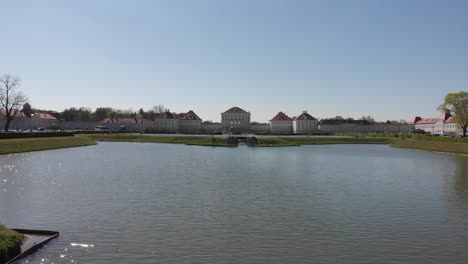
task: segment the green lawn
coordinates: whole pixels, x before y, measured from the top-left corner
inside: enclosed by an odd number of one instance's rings
[[[336,132],[335,135],[338,136],[358,137],[370,137],[375,138],[377,137],[394,138],[396,134],[400,136],[407,137],[410,135],[406,134],[388,133],[364,133],[346,132]]]
[[[225,137],[218,136],[214,136],[214,143],[211,136],[150,136],[152,135],[145,136],[139,135],[119,134],[114,135],[89,135],[89,138],[96,141],[121,142],[130,142],[153,143],[163,143],[184,144],[189,145],[212,146],[232,146],[226,143]]]
[[[351,138],[329,137],[261,137],[257,146],[262,147],[292,146],[307,145],[333,144],[390,144],[392,139],[388,138]]]
[[[19,253],[19,248],[21,243],[22,235],[14,231],[7,229],[2,225],[0,225],[0,263],[4,263]]]
[[[468,143],[455,142],[433,141],[417,140],[411,139],[409,140],[394,140],[391,146],[393,147],[404,148],[434,151],[451,153],[464,154],[468,154]]]
[[[44,150],[73,147],[93,145],[100,141],[115,142],[167,143],[206,146],[216,146],[231,147],[223,136],[215,136],[213,142],[211,136],[150,136],[123,134],[101,135],[93,134],[95,135],[79,135],[68,137],[28,138],[16,139],[0,139],[0,154],[5,154]],[[401,140],[400,138],[378,137],[283,137],[279,136],[275,137],[258,137],[259,143],[255,147],[282,147],[306,145],[333,144],[387,144],[395,147],[457,153],[462,154],[468,154],[468,139],[442,137],[414,136],[410,139]]]
[[[25,152],[45,150],[63,148],[93,145],[97,143],[89,137],[80,135],[79,136],[61,137],[34,138],[8,139],[0,139],[0,154],[4,154]]]

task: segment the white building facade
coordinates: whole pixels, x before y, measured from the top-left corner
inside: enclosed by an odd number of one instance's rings
[[[415,129],[419,129],[423,130],[428,133],[435,135],[462,135],[462,130],[456,121],[455,117],[450,115],[449,113],[445,113],[440,116],[432,118],[426,118],[416,117],[411,120],[414,125]]]
[[[248,112],[238,107],[232,107],[226,111],[221,114],[221,121],[222,129],[223,133],[230,133],[237,134],[250,133],[251,131],[250,124],[250,120],[251,114]]]
[[[105,126],[111,131],[117,131],[140,132],[150,128],[154,128],[154,122],[148,119],[138,118],[106,118],[100,122],[99,126]],[[93,122],[87,122],[85,123],[90,123],[85,125],[83,121],[81,124],[75,124],[82,127],[87,127],[88,130],[90,124],[93,124]],[[77,128],[80,129],[87,129],[85,128]],[[69,125],[65,123],[64,125]]]
[[[317,120],[305,111],[304,110],[302,114],[298,116],[293,118],[292,123],[293,134],[304,134],[317,132],[318,128],[317,124]]]
[[[251,123],[250,127],[252,133],[261,135],[266,134],[270,134],[271,132],[271,127],[269,123]]]
[[[179,120],[179,128],[180,132],[185,133],[200,133],[202,120],[191,110],[190,111],[183,115]]]
[[[157,130],[164,133],[178,133],[180,128],[180,123],[179,119],[174,116],[175,115],[168,111],[165,112],[160,114],[156,117],[154,122]]]
[[[35,130],[41,128],[45,128],[58,125],[58,121],[57,118],[48,113],[44,112],[37,112],[33,113],[30,117],[26,116],[22,111],[18,111],[13,119],[10,123],[9,130]],[[0,130],[3,130],[6,123],[6,115],[5,110],[0,110]]]
[[[221,123],[206,122],[202,122],[204,123],[201,123],[201,133],[208,134],[218,134],[222,133],[222,127]]]
[[[279,112],[278,114],[273,117],[270,121],[271,133],[274,134],[292,134],[293,132],[293,128],[292,119],[284,113],[283,112]]]

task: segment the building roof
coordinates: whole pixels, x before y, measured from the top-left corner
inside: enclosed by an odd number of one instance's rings
[[[39,113],[34,113],[34,116],[32,117],[42,119],[56,120],[57,118],[52,115],[48,113],[42,112],[44,113],[37,112]]]
[[[449,118],[450,120],[454,120],[450,113],[446,113],[448,112],[442,114],[438,117],[424,118],[416,117],[412,119],[413,123],[418,124],[433,124],[440,120],[441,120],[444,122],[448,122]],[[450,121],[453,122],[455,121]]]
[[[400,123],[373,123],[369,125],[378,126],[412,126],[412,124]]]
[[[439,120],[441,120],[437,117],[433,118],[421,118],[418,122],[417,120],[416,124],[432,124]]]
[[[307,111],[302,111],[304,112],[300,115],[292,119],[297,120],[317,120],[309,114],[308,115]]]
[[[450,117],[446,119],[445,123],[458,123],[455,117],[456,116],[450,116]]]
[[[158,114],[156,117],[156,119],[174,119],[178,117],[173,116],[177,114],[174,114],[168,111],[166,111],[166,112]]]
[[[233,107],[224,112],[225,113],[242,113],[247,114],[248,112],[238,107]]]
[[[191,110],[190,111],[186,113],[186,114],[182,116],[184,117],[181,117],[181,119],[186,120],[201,120],[201,118]]]
[[[411,125],[412,124],[414,124],[421,120],[422,118],[418,116],[416,116],[414,117],[410,120]]]
[[[148,119],[138,118],[105,118],[105,119],[100,122],[109,123],[152,123],[154,122]]]
[[[292,119],[285,114],[286,113],[280,112],[278,114],[273,117],[270,121],[291,121]]]
[[[45,112],[35,112],[32,117],[32,118],[47,119],[52,120],[56,120],[57,118],[50,114]],[[21,111],[17,111],[15,117],[28,117]],[[2,109],[0,110],[0,114],[5,116],[6,114],[6,110]]]
[[[343,119],[324,119],[319,122],[319,125],[341,125],[346,124],[363,125],[369,125],[371,124],[369,121],[365,120],[344,119]]]
[[[15,117],[26,117],[26,115],[22,112],[18,110],[16,113]],[[6,116],[6,111],[5,109],[1,109],[0,112],[1,115]],[[12,111],[12,114],[14,114],[14,111]]]

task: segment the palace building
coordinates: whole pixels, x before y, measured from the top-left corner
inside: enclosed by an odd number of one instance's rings
[[[249,133],[251,132],[250,123],[250,118],[251,114],[248,112],[238,107],[232,107],[226,111],[221,114],[221,121],[222,129],[223,133],[231,133],[238,134]]]
[[[428,118],[422,118],[418,116],[414,117],[411,121],[412,124],[414,124],[415,129],[420,129],[425,131],[428,133],[435,135],[458,135],[462,134],[462,130],[456,121],[454,116],[449,113],[444,113],[438,117]]]

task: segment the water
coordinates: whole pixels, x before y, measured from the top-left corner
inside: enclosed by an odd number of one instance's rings
[[[217,148],[164,144],[126,143],[101,143],[95,146],[0,156],[0,222],[10,227],[57,230],[61,232],[60,237],[20,263],[304,263],[468,263],[468,157],[392,148],[380,145],[334,145],[281,148]]]

